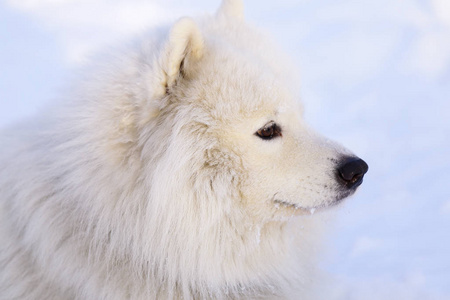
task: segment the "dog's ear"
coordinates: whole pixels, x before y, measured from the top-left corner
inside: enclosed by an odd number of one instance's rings
[[[189,77],[192,71],[193,65],[202,58],[204,46],[203,38],[199,29],[194,21],[190,18],[182,18],[174,24],[170,31],[164,50],[161,63],[164,74],[164,80],[166,91],[170,91],[170,88],[174,86],[178,80],[184,77]]]
[[[243,5],[242,0],[223,0],[221,5],[218,11],[217,12],[217,16],[224,16],[230,18],[235,18],[241,20],[245,19],[244,18],[244,9]]]

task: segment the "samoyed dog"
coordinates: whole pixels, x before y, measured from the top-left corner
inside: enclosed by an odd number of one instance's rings
[[[113,55],[100,59],[64,101],[56,103],[37,118],[2,132],[0,152],[0,299],[304,299],[315,295],[312,288],[317,281],[314,258],[320,241],[321,214],[310,214],[337,205],[359,186],[368,168],[366,163],[340,146],[321,137],[306,126],[298,100],[295,70],[272,42],[244,21],[242,3],[238,0],[225,0],[216,14],[197,19],[183,18],[170,26],[156,29]]]

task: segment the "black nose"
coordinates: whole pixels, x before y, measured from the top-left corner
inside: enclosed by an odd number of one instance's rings
[[[361,159],[357,157],[345,157],[338,168],[338,176],[343,184],[348,188],[354,188],[358,186],[362,183],[364,174],[368,171],[368,164]]]

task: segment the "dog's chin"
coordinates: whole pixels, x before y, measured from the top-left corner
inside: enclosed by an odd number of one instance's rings
[[[313,214],[317,212],[323,211],[337,206],[343,202],[346,198],[350,196],[354,193],[356,189],[348,189],[340,192],[332,199],[316,206],[303,206],[299,203],[296,203],[288,201],[276,199],[273,201],[277,207],[281,207],[287,209],[297,215]]]

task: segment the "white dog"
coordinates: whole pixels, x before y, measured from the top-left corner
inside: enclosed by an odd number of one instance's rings
[[[98,64],[95,72],[86,77],[65,101],[50,108],[39,119],[29,120],[28,125],[8,130],[1,135],[0,172],[0,299],[190,299],[307,298],[314,281],[314,256],[320,222],[311,212],[332,206],[355,191],[367,169],[366,163],[308,129],[302,119],[302,112],[297,102],[295,74],[272,43],[244,22],[242,5],[239,0],[225,0],[217,15],[200,19],[182,18],[170,28],[159,28],[124,50]]]

